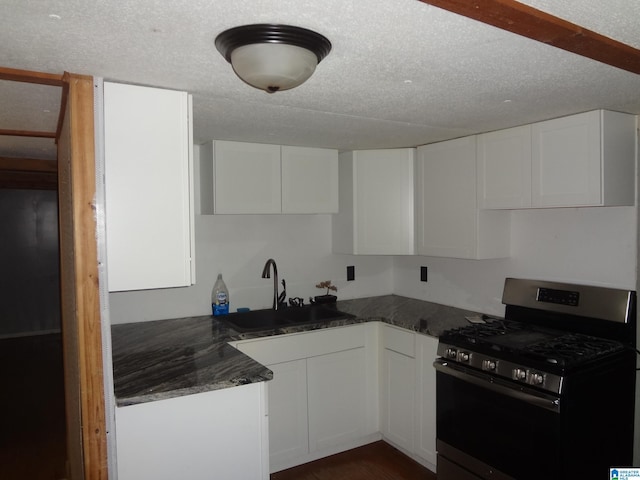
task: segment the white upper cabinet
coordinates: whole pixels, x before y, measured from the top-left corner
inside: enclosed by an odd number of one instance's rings
[[[418,147],[417,178],[417,197],[418,255],[478,259],[508,257],[510,253],[510,217],[508,212],[492,211],[483,211],[478,208],[476,190],[476,136],[472,136]]]
[[[478,199],[480,208],[493,209],[508,209],[550,207],[635,205],[636,116],[603,110],[589,112],[485,134],[478,136]]]
[[[598,206],[633,205],[635,192],[636,116],[600,110],[537,123],[532,126],[532,206],[537,207],[568,206]]]
[[[338,151],[331,149],[310,148],[287,146],[281,146],[282,187],[282,213],[291,214],[330,213],[338,213]]]
[[[523,208],[531,205],[531,125],[518,127],[477,135],[477,162],[478,200],[479,208]]]
[[[280,145],[274,145],[221,141],[214,141],[213,146],[214,154],[213,169],[214,212],[220,214],[265,214],[281,212],[281,182],[280,159]]]
[[[333,216],[333,253],[360,254],[409,255],[415,254],[415,222],[414,203],[415,148],[375,150],[358,151],[341,153],[339,161],[339,183],[340,213]]]
[[[108,289],[112,291],[136,290],[188,286],[194,283],[193,255],[193,212],[191,102],[190,96],[184,92],[104,82],[105,193]]]
[[[338,155],[336,150],[224,141],[216,141],[201,146],[201,205],[203,214],[270,214],[335,213],[338,208]]]

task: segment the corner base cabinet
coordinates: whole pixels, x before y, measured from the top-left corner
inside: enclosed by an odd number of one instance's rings
[[[274,379],[268,383],[270,466],[272,473],[365,444],[379,439],[377,416],[377,330],[374,324],[363,324],[264,338],[232,342],[234,346],[273,371]]]
[[[191,100],[187,93],[153,88],[104,82],[105,213],[108,287],[109,291],[137,290],[187,286],[195,283],[194,262]]]
[[[268,444],[265,382],[128,406],[116,408],[117,468],[119,480],[172,480],[176,479],[207,480],[214,478],[229,480],[268,480]]]

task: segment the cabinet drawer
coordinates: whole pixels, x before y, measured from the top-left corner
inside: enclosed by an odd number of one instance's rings
[[[393,327],[385,326],[383,336],[383,345],[385,349],[393,350],[394,351],[410,357],[415,357],[415,334],[411,332]]]
[[[237,348],[257,361],[265,365],[269,365],[347,350],[365,346],[365,331],[363,325],[352,325],[354,326],[341,327],[272,337],[238,342]]]

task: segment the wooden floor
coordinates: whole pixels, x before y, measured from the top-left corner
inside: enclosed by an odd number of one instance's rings
[[[436,480],[436,475],[383,441],[379,441],[371,444],[309,463],[271,474],[271,480],[424,480]]]
[[[0,389],[0,480],[58,480],[64,478],[66,451],[65,416],[62,357],[60,335],[43,335],[0,340],[0,378],[2,382]]]

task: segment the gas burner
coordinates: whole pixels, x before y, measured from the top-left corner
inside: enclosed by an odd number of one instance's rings
[[[571,366],[580,363],[584,363],[605,355],[623,350],[624,346],[618,342],[600,338],[580,334],[568,333],[549,341],[542,342],[530,345],[521,353],[531,358],[542,359],[549,363],[565,366]]]
[[[541,368],[547,365],[555,371],[559,372],[624,349],[623,345],[617,341],[533,325],[513,320],[494,319],[484,324],[474,324],[444,332],[440,338],[442,342],[482,353]]]
[[[447,335],[455,335],[461,338],[466,338],[472,341],[483,338],[504,335],[516,331],[523,330],[525,325],[512,321],[497,319],[491,319],[484,323],[479,323],[453,329],[446,332]]]

